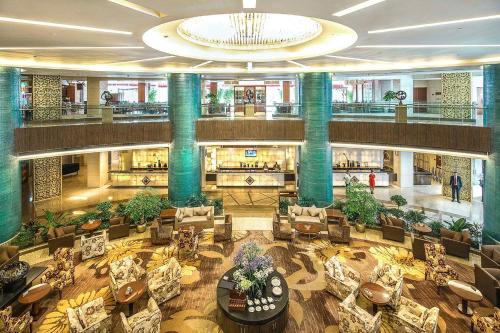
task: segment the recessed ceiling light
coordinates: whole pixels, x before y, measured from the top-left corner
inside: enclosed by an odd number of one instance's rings
[[[360,48],[392,48],[396,49],[401,48],[462,48],[462,47],[466,48],[475,47],[480,48],[484,47],[485,48],[500,47],[500,44],[467,44],[463,45],[457,44],[417,44],[413,45],[409,44],[405,45],[399,45],[395,44],[395,45],[390,44],[388,45],[360,45],[355,47]]]
[[[299,66],[303,68],[308,68],[309,66],[299,63],[295,61],[289,60],[287,60],[287,62],[293,64],[297,66]]]
[[[349,57],[339,56],[329,55],[325,55],[326,57],[333,58],[349,60],[363,61],[366,62],[374,62],[387,63],[387,61],[377,60],[366,59],[360,58]]]
[[[246,9],[255,9],[256,7],[256,0],[243,0],[243,8]]]
[[[388,32],[397,31],[417,29],[437,26],[454,24],[461,23],[466,23],[486,20],[499,19],[500,15],[493,15],[491,16],[477,17],[473,18],[453,20],[416,25],[397,27],[393,28],[383,29],[369,31],[367,32],[371,34]]]
[[[339,17],[355,12],[374,5],[384,1],[386,0],[368,0],[353,6],[340,11],[333,14],[335,16]]]
[[[114,3],[128,8],[145,14],[160,18],[166,16],[166,14],[156,10],[140,5],[134,3],[126,0],[107,0]]]
[[[150,61],[167,59],[175,57],[176,56],[171,55],[170,56],[166,56],[150,58],[140,59],[127,61],[111,63],[114,65],[115,64],[123,64],[130,63],[145,62]]]
[[[58,28],[78,30],[97,32],[109,33],[118,34],[132,35],[132,32],[123,31],[110,29],[98,28],[94,27],[84,26],[65,24],[56,23],[43,21],[30,20],[14,18],[6,17],[0,17],[0,22],[7,22],[14,23],[35,25],[51,27]]]
[[[141,46],[67,46],[63,47],[57,46],[58,47],[53,46],[51,47],[0,47],[0,50],[70,50],[103,49],[142,49],[145,47]]]
[[[192,68],[196,68],[201,67],[213,62],[214,61],[206,61],[204,62],[199,64],[191,67]]]

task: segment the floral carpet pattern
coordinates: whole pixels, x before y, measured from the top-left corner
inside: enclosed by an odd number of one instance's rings
[[[424,280],[424,262],[413,259],[410,251],[403,248],[362,240],[354,240],[348,245],[331,244],[325,237],[310,241],[299,238],[292,242],[274,241],[269,231],[239,231],[234,233],[231,242],[213,243],[213,232],[203,232],[197,256],[179,260],[182,270],[180,295],[160,305],[163,316],[161,326],[162,332],[187,332],[216,333],[221,332],[216,320],[217,307],[215,297],[217,283],[221,276],[232,267],[233,257],[244,242],[251,240],[257,242],[273,259],[275,269],[285,276],[290,292],[288,332],[338,332],[338,299],[325,291],[324,264],[330,257],[336,255],[342,261],[361,273],[362,282],[367,281],[369,274],[379,260],[400,267],[404,273],[404,295],[427,307],[436,306],[440,307],[439,332],[464,332],[468,330],[469,318],[458,313],[455,306],[461,301],[449,290],[438,295],[432,282]],[[139,259],[143,268],[150,271],[161,265],[177,254],[175,242],[167,246],[152,246],[149,239],[131,240],[126,239],[107,246],[107,253],[102,257],[76,263],[76,284],[64,289],[62,301],[54,294],[43,303],[48,309],[34,325],[34,331],[45,333],[60,333],[69,332],[66,311],[67,307],[76,307],[98,297],[104,297],[107,312],[113,315],[113,331],[120,332],[120,311],[127,312],[125,307],[115,303],[108,286],[108,263],[129,255]],[[464,281],[472,282],[473,272],[471,267],[452,262]],[[360,295],[357,304],[371,312],[371,304]],[[383,319],[382,332],[395,332]],[[137,304],[139,309],[145,308],[147,301],[147,294]],[[484,301],[471,306],[488,306],[488,302]]]

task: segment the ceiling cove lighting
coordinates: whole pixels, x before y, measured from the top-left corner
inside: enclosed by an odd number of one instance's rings
[[[213,62],[214,61],[206,61],[204,62],[199,64],[191,67],[192,68],[198,68],[204,66]]]
[[[117,34],[132,35],[132,32],[123,31],[110,29],[98,28],[94,27],[64,24],[42,21],[31,20],[14,18],[6,17],[0,17],[0,22],[5,22],[23,24],[36,25],[57,28],[77,30],[96,32]]]
[[[243,0],[243,8],[246,9],[255,9],[256,7],[256,0]]]
[[[491,16],[477,17],[473,18],[453,20],[447,21],[437,22],[425,24],[406,26],[398,27],[383,29],[368,31],[368,33],[372,34],[399,31],[417,29],[432,27],[438,26],[455,24],[462,23],[467,23],[487,20],[500,19],[500,15],[493,15]]]
[[[168,59],[176,57],[172,55],[168,56],[166,56],[150,58],[140,59],[127,61],[112,63],[110,64],[114,65],[119,64],[123,64],[134,63],[152,61],[157,60],[161,60]]]
[[[301,63],[299,63],[295,61],[291,60],[287,60],[287,62],[300,67],[304,68],[308,68],[310,67]]]
[[[479,48],[491,48],[500,47],[500,44],[467,44],[463,45],[457,44],[429,44],[399,45],[395,44],[395,45],[388,44],[390,45],[360,45],[355,48],[372,48],[389,49],[393,48],[394,49],[417,48],[472,48],[470,47]]]
[[[303,145],[304,141],[267,141],[263,140],[243,141],[231,141],[210,141],[196,142],[200,146],[223,146],[227,145],[234,146],[277,146],[275,145],[298,146]]]
[[[98,50],[103,49],[144,49],[144,47],[142,46],[71,46],[61,47],[50,46],[46,47],[0,47],[0,50],[90,50],[94,49]]]
[[[332,14],[334,16],[340,17],[349,14],[363,9],[377,4],[382,2],[386,0],[368,0],[353,6]]]
[[[116,4],[120,5],[133,10],[149,15],[159,18],[165,17],[167,15],[166,14],[156,10],[140,5],[134,3],[126,0],[107,0],[109,1]]]
[[[351,60],[367,62],[372,62],[387,63],[387,61],[377,60],[366,59],[360,58],[349,57],[339,56],[329,55],[325,55],[325,57],[340,59],[347,60]]]

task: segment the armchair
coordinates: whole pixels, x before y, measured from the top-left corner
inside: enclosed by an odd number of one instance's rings
[[[231,240],[232,234],[232,215],[226,213],[225,218],[225,219],[223,224],[214,224],[214,241],[217,242],[226,241]]]
[[[66,310],[71,333],[100,333],[111,332],[112,326],[112,322],[111,315],[106,312],[104,305],[104,301],[102,297],[95,299],[76,308],[68,307]]]
[[[274,213],[273,218],[273,235],[274,239],[288,240],[288,241],[292,240],[293,236],[292,228],[290,223],[284,223],[280,222],[280,218],[278,213]]]
[[[500,308],[494,307],[492,315],[486,316],[481,315],[478,311],[475,311],[471,319],[471,332],[492,333],[500,332]]]
[[[19,247],[17,246],[3,245],[1,246],[0,247],[0,268],[4,267],[3,266],[15,261],[19,261]]]
[[[398,306],[401,297],[403,284],[403,276],[400,267],[392,266],[386,263],[379,263],[371,273],[369,279],[369,281],[377,284],[383,287],[391,294],[391,298],[388,306],[395,308]]]
[[[148,294],[159,304],[160,304],[180,294],[181,267],[175,258],[173,256],[166,264],[152,271],[147,274],[148,282]]]
[[[427,240],[423,238],[415,237],[414,237],[412,241],[412,247],[413,257],[414,259],[418,259],[424,261],[426,260],[425,249],[423,245],[433,243],[429,240]]]
[[[30,333],[32,331],[31,326],[33,319],[29,312],[26,313],[19,317],[12,317],[12,306],[8,306],[7,308],[0,310],[0,331],[4,333],[19,333],[24,332],[27,327]]]
[[[425,279],[434,281],[437,285],[437,289],[438,295],[440,291],[440,287],[447,286],[448,280],[458,280],[458,275],[454,269],[450,266],[446,264],[445,257],[446,251],[443,245],[434,243],[429,243],[424,245],[426,258],[425,267]]]
[[[343,302],[339,303],[339,307],[338,311],[339,315],[339,333],[350,333],[354,332],[361,333],[378,333],[380,330],[382,312],[378,312],[373,316],[363,309],[356,305],[354,294],[350,294]]]
[[[156,218],[150,228],[151,238],[151,243],[155,245],[165,245],[169,244],[172,240],[173,227],[168,225],[162,225],[158,218]]]
[[[493,268],[500,269],[500,245],[484,245],[482,246],[481,247],[481,267],[486,268]]]
[[[128,318],[127,318],[123,312],[120,312],[120,315],[122,327],[124,333],[159,333],[162,315],[160,310],[154,299],[150,298],[148,302],[147,308]]]
[[[65,226],[56,228],[49,228],[47,236],[48,240],[49,254],[53,254],[59,248],[74,248],[76,229],[76,225],[69,225]]]
[[[110,269],[109,273],[110,277],[110,285],[113,295],[116,299],[118,291],[122,286],[130,282],[141,280],[145,275],[145,270],[138,265],[134,260],[132,256],[128,256],[116,261],[115,261],[110,264]]]
[[[399,218],[388,216],[384,214],[380,214],[381,227],[382,231],[383,239],[393,240],[399,242],[404,242],[405,238],[405,222]]]
[[[500,306],[500,269],[479,267],[476,263],[474,269],[475,285],[481,292],[484,296],[492,302],[494,306]]]
[[[463,258],[469,259],[469,255],[471,243],[471,234],[467,231],[457,232],[449,230],[445,228],[440,228],[441,238],[441,243],[446,250],[447,254]]]
[[[110,241],[116,239],[129,236],[130,228],[129,224],[124,222],[124,217],[115,217],[110,219],[109,224],[109,228],[108,237]]]
[[[435,333],[439,316],[439,308],[435,307],[429,309],[405,297],[401,297],[399,304],[396,311],[388,311],[387,320],[390,327],[399,332],[412,333]],[[397,330],[404,327],[403,331]]]
[[[328,230],[329,240],[332,242],[343,243],[349,243],[351,239],[350,236],[350,226],[347,221],[347,219],[343,218],[344,219],[340,219],[338,225],[334,224],[328,224]]]
[[[360,273],[346,265],[339,262],[337,257],[333,256],[324,264],[325,270],[326,290],[342,300],[351,294],[358,295],[360,286]]]
[[[196,235],[194,231],[194,227],[192,227],[188,230],[180,230],[179,232],[178,247],[177,245],[178,251],[178,257],[180,258],[182,254],[187,254],[195,256],[198,248],[198,235]]]
[[[92,258],[100,256],[105,254],[106,250],[106,233],[104,230],[103,232],[86,235],[81,235],[81,253],[83,261]]]
[[[73,249],[67,248],[61,248],[55,251],[53,258],[55,262],[55,266],[49,265],[47,269],[41,277],[41,283],[47,283],[51,286],[53,290],[57,290],[59,295],[59,299],[63,298],[62,297],[62,289],[66,286],[73,284],[73,286],[75,281],[74,254]]]

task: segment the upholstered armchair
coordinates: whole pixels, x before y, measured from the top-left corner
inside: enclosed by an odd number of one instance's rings
[[[112,322],[111,315],[106,312],[103,298],[101,297],[95,299],[76,308],[68,307],[66,310],[71,333],[100,333],[111,332],[112,326]]]
[[[413,333],[435,333],[439,316],[439,308],[435,307],[429,309],[405,297],[401,297],[399,304],[396,311],[388,311],[387,320],[389,326],[398,332]],[[404,327],[404,332],[399,330]]]
[[[122,286],[130,282],[140,280],[145,277],[145,270],[138,265],[134,260],[132,256],[128,256],[119,260],[115,261],[110,264],[110,269],[109,273],[110,277],[110,286],[115,299],[118,291]]]
[[[151,238],[151,243],[154,245],[165,245],[169,244],[172,240],[173,228],[171,225],[162,225],[158,218],[156,218],[150,228]]]
[[[358,295],[360,286],[360,273],[346,265],[341,263],[334,255],[324,264],[325,270],[326,290],[342,300],[343,300],[352,293],[356,296]]]
[[[273,214],[273,235],[274,239],[287,240],[289,241],[292,240],[293,236],[292,228],[290,223],[286,222],[282,223],[280,220],[280,217],[278,213]]]
[[[55,251],[53,258],[55,263],[54,265],[49,265],[47,269],[41,277],[41,282],[50,284],[53,290],[57,290],[59,295],[59,299],[63,298],[62,297],[62,289],[70,284],[74,284],[75,280],[74,255],[73,249],[67,248],[60,248]]]
[[[425,279],[434,281],[437,286],[437,292],[439,293],[441,287],[446,286],[449,280],[458,280],[458,275],[454,269],[450,266],[446,264],[445,257],[446,252],[444,246],[440,244],[434,243],[428,243],[424,245],[426,258],[425,267]]]
[[[214,226],[214,240],[215,242],[219,242],[231,240],[232,234],[232,215],[230,214],[226,214],[225,216],[224,223],[215,223]]]
[[[341,220],[340,218],[338,225],[336,224],[328,224],[328,232],[329,240],[334,243],[350,243],[351,238],[350,235],[350,226],[346,219],[342,218]]]
[[[338,311],[339,315],[339,333],[350,333],[354,332],[359,333],[378,333],[380,330],[382,312],[378,312],[373,316],[363,309],[357,306],[354,294],[350,294],[343,302],[339,303],[339,307]]]
[[[0,246],[0,268],[12,262],[20,260],[19,259],[19,247],[17,246],[4,245]]]
[[[166,264],[152,271],[147,274],[148,282],[148,294],[159,304],[160,304],[180,294],[181,267],[175,257],[172,257]]]
[[[481,267],[484,268],[491,268],[500,269],[500,245],[484,245],[482,246],[481,247]]]
[[[491,333],[495,333],[500,332],[500,309],[496,307],[494,309],[493,315],[489,316],[482,316],[480,312],[475,311],[471,319],[471,332]]]
[[[72,248],[74,247],[76,231],[76,225],[67,225],[62,227],[54,228],[50,227],[47,234],[48,240],[49,254],[55,253],[58,248]]]
[[[395,309],[398,305],[401,297],[403,285],[403,276],[400,267],[392,266],[386,263],[379,263],[371,273],[369,279],[369,281],[380,285],[386,289],[391,295],[390,301],[387,305]]]
[[[85,260],[103,255],[105,254],[106,250],[106,235],[105,230],[99,233],[95,233],[91,235],[81,235],[81,248],[82,260]]]
[[[196,252],[198,247],[198,235],[196,235],[194,231],[194,227],[190,227],[189,230],[179,230],[179,237],[177,246],[178,250],[178,257],[180,258],[182,254],[186,254],[196,256]]]
[[[120,315],[122,327],[124,333],[159,333],[160,331],[161,318],[162,318],[161,312],[153,298],[149,298],[147,308],[128,318],[127,318],[123,312],[120,312]]]
[[[31,324],[33,321],[33,319],[29,312],[26,313],[19,317],[12,317],[12,307],[10,306],[0,311],[0,332],[7,333],[19,333],[24,332],[28,327],[31,333]]]
[[[129,236],[130,228],[129,223],[125,223],[125,218],[123,217],[114,217],[110,219],[109,223],[108,238],[110,241],[116,239]]]
[[[404,242],[405,238],[405,222],[401,219],[395,217],[387,216],[384,214],[380,214],[380,219],[383,239],[391,240],[399,242]]]
[[[457,256],[462,258],[469,259],[470,248],[472,241],[470,233],[468,230],[464,230],[461,232],[456,232],[445,228],[441,228],[440,231],[441,239],[441,243],[444,247],[446,249],[446,253],[449,255]]]

